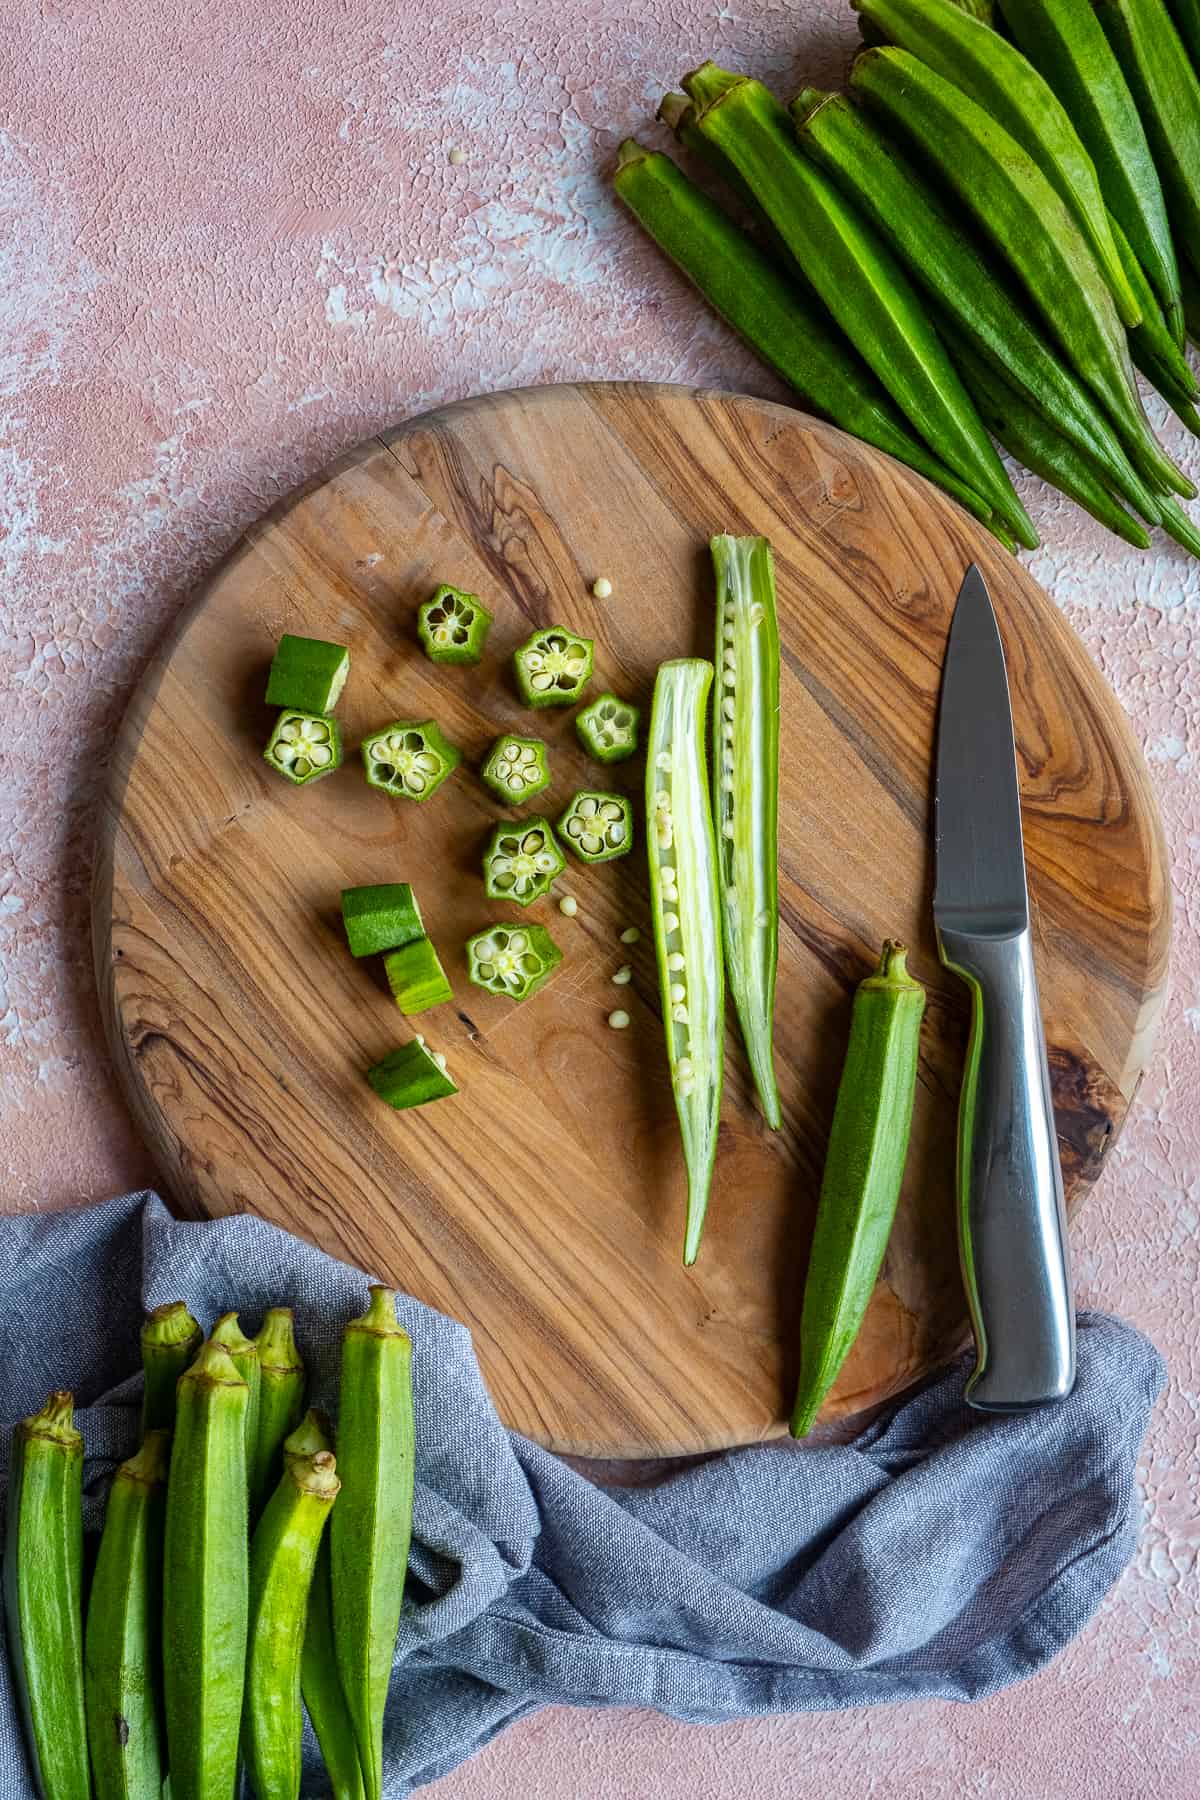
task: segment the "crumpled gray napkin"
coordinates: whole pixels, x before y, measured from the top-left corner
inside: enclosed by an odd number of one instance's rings
[[[398,1312],[414,1341],[418,1473],[409,1586],[389,1699],[385,1741],[386,1795],[402,1797],[454,1767],[516,1717],[546,1703],[649,1706],[685,1720],[712,1722],[761,1713],[835,1709],[931,1697],[974,1699],[1034,1673],[1082,1627],[1130,1559],[1137,1530],[1134,1459],[1165,1371],[1156,1349],[1133,1328],[1098,1314],[1080,1317],[1078,1387],[1067,1402],[1018,1417],[976,1415],[962,1404],[966,1364],[952,1367],[847,1446],[755,1446],[694,1465],[645,1490],[600,1489],[540,1447],[503,1429],[485,1392],[466,1329],[408,1298]],[[182,1297],[205,1326],[233,1307],[252,1331],[267,1305],[292,1303],[316,1403],[335,1408],[339,1331],[366,1302],[366,1277],[255,1217],[186,1224],[172,1218],[155,1194],[138,1193],[83,1212],[0,1220],[0,1472],[6,1474],[9,1427],[57,1387],[73,1388],[87,1451],[85,1525],[98,1528],[110,1469],[137,1446],[139,1401],[138,1330],[144,1308]],[[9,1800],[32,1800],[6,1663],[0,1656],[0,1791]],[[310,1735],[304,1796],[329,1793]]]

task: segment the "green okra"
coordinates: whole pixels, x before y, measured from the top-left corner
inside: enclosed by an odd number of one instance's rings
[[[160,1800],[166,1767],[166,1749],[162,1718],[162,1565],[166,1491],[171,1439],[169,1429],[150,1429],[137,1453],[117,1468],[109,1493],[87,1610],[84,1661],[86,1715],[95,1800]]]
[[[334,772],[342,762],[342,746],[340,729],[335,718],[291,710],[280,713],[263,754],[269,765],[296,785],[303,785],[320,779]]]
[[[518,688],[525,705],[531,708],[572,705],[580,697],[592,674],[594,646],[593,640],[579,636],[560,626],[551,626],[545,630],[535,631],[514,653],[514,666]]]
[[[566,865],[549,820],[534,814],[526,819],[498,825],[491,834],[483,858],[485,894],[490,898],[510,900],[525,907],[547,894]]]
[[[1200,0],[1169,0],[1169,10],[1193,70],[1200,68]]]
[[[909,427],[889,395],[816,298],[810,300],[670,159],[629,139],[621,144],[614,181],[616,193],[653,239],[750,348],[790,386],[807,409],[899,460],[937,485],[987,524],[993,515],[988,503],[957,479]]]
[[[257,1344],[242,1331],[237,1312],[228,1312],[219,1318],[211,1332],[211,1341],[224,1347],[229,1353],[238,1372],[247,1386],[248,1399],[245,1422],[246,1434],[247,1478],[248,1484],[257,1441],[261,1400],[261,1368]],[[249,1485],[246,1498],[249,1505]]]
[[[519,1001],[527,999],[545,985],[564,958],[545,927],[492,925],[473,935],[466,943],[469,980],[489,992]]]
[[[91,1800],[84,1701],[82,1587],[82,1437],[74,1427],[72,1394],[55,1390],[40,1411],[21,1421],[13,1432],[9,1465],[3,1561],[3,1590],[8,1659],[35,1786],[44,1800]]]
[[[410,721],[396,720],[364,739],[361,750],[367,782],[395,797],[422,803],[429,800],[461,761],[461,752],[449,743],[434,720]]]
[[[434,946],[428,938],[422,937],[399,949],[390,952],[383,958],[385,975],[392,995],[400,1011],[407,1016],[418,1015],[453,998],[452,990]]]
[[[342,1491],[332,1518],[331,1546],[333,1611],[337,1664],[358,1748],[367,1800],[382,1800],[382,1721],[402,1607],[411,1532],[414,1471],[414,1434],[410,1336],[397,1323],[393,1291],[372,1286],[367,1314],[347,1325],[343,1340],[337,1444]]]
[[[930,162],[1012,270],[1078,376],[1106,410],[1130,460],[1152,487],[1191,495],[1195,490],[1153,435],[1138,397],[1125,335],[1109,291],[1077,224],[1038,166],[1009,133],[967,95],[904,50],[887,47],[862,53],[851,74],[852,88]]]
[[[1090,155],[1111,216],[1119,222],[1158,299],[1171,334],[1182,348],[1183,336],[1179,270],[1160,179],[1138,109],[1124,73],[1093,10],[1092,0],[1006,0],[1003,17],[1016,43],[1059,96]]]
[[[689,1182],[683,1261],[690,1266],[698,1254],[709,1198],[715,1157],[723,1074],[724,994],[718,867],[706,763],[707,703],[713,679],[713,665],[699,658],[662,663],[657,673],[647,749],[646,782],[646,834],[654,934],[669,1069]]]
[[[403,947],[425,935],[420,910],[411,887],[407,882],[354,887],[342,890],[340,908],[351,954],[358,958]]]
[[[487,636],[493,621],[492,615],[474,595],[444,583],[418,610],[418,633],[426,655],[432,662],[450,665],[474,665],[481,660]]]
[[[1192,431],[1200,430],[1195,404],[1200,391],[1185,354],[1178,346],[1167,324],[1148,279],[1118,223],[1113,219],[1113,234],[1127,269],[1131,285],[1142,306],[1142,324],[1129,334],[1130,353],[1135,364]]]
[[[633,843],[633,824],[630,803],[624,796],[606,791],[582,790],[575,794],[557,822],[556,830],[561,838],[581,860],[590,863],[607,862],[628,854]]]
[[[761,83],[729,73],[708,63],[684,78],[683,85],[696,106],[695,128],[749,190],[791,259],[936,455],[981,497],[1022,541],[1035,548],[1038,538],[907,273],[882,238],[819,168],[800,153],[786,110]]]
[[[1074,219],[1106,281],[1121,322],[1129,329],[1141,323],[1141,310],[1112,235],[1096,169],[1068,113],[1045,78],[1022,53],[986,23],[968,15],[951,0],[851,0],[858,12],[872,20],[889,42],[909,52],[977,103],[1027,151]]]
[[[726,976],[764,1115],[772,1129],[780,1128],[781,1117],[772,1046],[778,946],[778,801],[780,650],[772,551],[765,538],[717,535],[710,542],[716,581],[716,642],[712,737],[714,811]]]
[[[409,1043],[401,1046],[367,1071],[366,1079],[373,1090],[395,1110],[403,1110],[456,1094],[459,1090],[447,1071],[447,1060],[443,1054],[430,1050],[423,1035],[417,1034]]]
[[[626,760],[637,751],[640,709],[611,693],[604,693],[575,716],[575,729],[582,747],[594,760],[607,764]]]
[[[303,1413],[306,1382],[305,1367],[296,1343],[294,1313],[290,1307],[269,1308],[254,1342],[258,1353],[259,1383],[259,1404],[256,1431],[249,1464],[250,1517],[253,1524],[277,1484],[282,1467],[284,1442],[297,1426]]]
[[[163,1566],[163,1676],[171,1800],[231,1800],[235,1790],[246,1659],[248,1591],[247,1474],[246,1422],[250,1392],[224,1344],[210,1338],[180,1380],[168,1483]]]
[[[501,801],[512,804],[533,798],[550,785],[551,778],[547,760],[547,750],[544,740],[505,734],[495,740],[480,771],[483,782]]]
[[[326,1450],[305,1459],[289,1459],[255,1530],[250,1549],[247,1663],[243,1713],[242,1747],[250,1781],[259,1800],[299,1800],[302,1771],[301,1669],[308,1601],[320,1542],[340,1488],[334,1456]]]
[[[142,1432],[171,1428],[174,1420],[177,1382],[199,1348],[203,1338],[201,1328],[184,1303],[177,1301],[156,1307],[147,1315],[141,1330],[141,1352],[144,1376]]]
[[[334,711],[349,672],[350,658],[346,647],[325,641],[285,634],[281,638],[271,666],[265,699],[267,705],[308,715],[328,715]]]
[[[925,1000],[924,990],[907,971],[905,948],[886,942],[877,970],[860,983],[854,999],[850,1036],[835,1106],[805,1287],[801,1325],[801,1368],[791,1426],[794,1437],[808,1432],[857,1335],[878,1276],[899,1197],[911,1125],[918,1065],[919,1035]]]

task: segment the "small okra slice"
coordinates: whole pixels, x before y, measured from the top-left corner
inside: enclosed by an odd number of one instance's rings
[[[398,1048],[367,1071],[367,1081],[377,1094],[396,1110],[403,1110],[456,1094],[459,1090],[447,1071],[445,1055],[430,1050],[424,1037],[418,1033],[411,1042]]]
[[[558,821],[557,830],[560,837],[584,862],[601,863],[626,855],[632,846],[633,835],[632,814],[629,801],[619,794],[586,790],[577,792]]]
[[[635,753],[638,746],[640,709],[611,693],[605,693],[579,712],[575,720],[576,732],[585,751],[596,760],[603,763],[613,763],[627,759]]]
[[[426,655],[432,662],[453,665],[475,664],[480,661],[487,635],[493,621],[492,615],[474,595],[444,583],[418,610],[418,634]]]
[[[592,674],[594,641],[578,636],[561,627],[554,626],[534,633],[513,653],[518,686],[524,703],[531,708],[572,705],[578,699]]]
[[[543,740],[506,733],[495,740],[481,770],[481,779],[500,800],[511,803],[533,798],[550,784],[546,745]]]
[[[419,1014],[452,998],[452,989],[433,945],[427,937],[422,937],[384,956],[384,968],[391,992],[400,1011],[406,1015]]]
[[[544,985],[562,959],[562,953],[545,928],[537,925],[512,927],[497,925],[486,928],[469,939],[466,946],[470,980],[487,991],[519,1001],[527,999]]]
[[[396,797],[422,802],[427,801],[461,760],[461,752],[446,739],[434,720],[418,721],[394,721],[363,740],[362,755],[368,783]]]
[[[332,717],[296,710],[286,710],[281,712],[263,754],[268,764],[295,784],[302,785],[326,776],[340,766],[342,755],[340,728]]]
[[[342,692],[350,667],[349,649],[334,643],[284,633],[281,637],[271,666],[265,698],[268,705],[312,715],[324,715],[332,712]]]
[[[351,954],[356,958],[401,948],[425,935],[420,911],[411,886],[406,883],[368,885],[344,889],[341,896],[342,917]]]
[[[565,860],[559,848],[549,821],[538,815],[529,819],[497,826],[491,836],[483,861],[486,894],[490,898],[511,900],[524,906],[545,895],[565,868]]]

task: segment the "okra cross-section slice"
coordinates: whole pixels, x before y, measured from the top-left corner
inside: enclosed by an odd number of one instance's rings
[[[384,968],[391,992],[401,1012],[407,1015],[419,1014],[452,998],[452,990],[433,945],[428,938],[422,937],[384,956]]]
[[[593,640],[577,636],[559,626],[535,633],[515,651],[514,660],[518,686],[524,703],[531,708],[571,705],[578,700],[593,671]]]
[[[490,898],[511,900],[524,906],[545,895],[565,868],[565,861],[548,820],[538,815],[525,820],[497,826],[491,836],[483,861],[486,894]]]
[[[543,926],[512,927],[498,925],[489,927],[471,937],[466,944],[470,980],[487,991],[521,1001],[529,997],[544,985],[562,959],[562,953]]]
[[[723,1071],[724,983],[720,939],[718,872],[706,763],[707,702],[713,678],[713,665],[701,659],[680,659],[661,665],[656,680],[647,752],[646,787],[646,834],[653,920],[667,1052],[688,1178],[688,1201],[683,1261],[690,1266],[697,1257],[708,1202],[715,1156]]]
[[[757,1091],[769,1126],[778,1130],[781,1120],[772,1049],[778,942],[777,812],[778,802],[780,653],[772,553],[765,538],[720,535],[710,540],[717,585],[717,668],[713,694],[713,781],[726,971]]]
[[[349,671],[350,659],[347,648],[327,641],[283,634],[271,665],[265,699],[268,705],[318,715],[332,712],[341,694]]]
[[[403,1110],[456,1094],[459,1090],[448,1073],[444,1054],[430,1050],[424,1037],[418,1034],[407,1044],[392,1052],[367,1072],[367,1080],[373,1090],[395,1110]]]
[[[340,730],[334,718],[285,709],[280,715],[263,754],[268,764],[296,785],[303,785],[332,773],[341,764],[342,752]]]
[[[481,779],[502,801],[513,802],[533,798],[549,785],[551,779],[544,740],[507,734],[496,739],[481,770]]]
[[[635,753],[638,746],[640,709],[610,693],[605,693],[579,712],[575,720],[575,728],[581,744],[590,756],[601,763],[613,763],[627,759]]]
[[[411,886],[407,882],[360,886],[344,889],[341,896],[342,917],[351,954],[356,958],[401,948],[425,935],[420,911]]]
[[[444,584],[418,610],[418,635],[427,656],[432,662],[455,665],[475,664],[480,661],[488,632],[492,623],[492,616],[475,595]]]
[[[559,837],[584,861],[594,863],[606,862],[627,854],[632,846],[633,834],[632,815],[629,801],[619,794],[584,790],[577,793],[557,823]]]
[[[395,721],[363,740],[362,754],[368,783],[396,797],[422,802],[428,800],[461,760],[461,752],[448,742],[434,720],[420,721]]]

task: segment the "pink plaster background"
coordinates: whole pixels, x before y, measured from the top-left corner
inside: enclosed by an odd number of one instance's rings
[[[523,0],[455,7],[442,0],[251,0],[186,9],[177,0],[9,0],[0,38],[0,653],[5,724],[0,762],[0,1207],[62,1206],[139,1184],[153,1173],[115,1094],[99,1039],[86,930],[91,828],[110,740],[146,656],[192,586],[267,505],[367,433],[448,398],[523,383],[602,375],[776,389],[666,268],[615,206],[599,173],[622,134],[645,127],[662,90],[707,53],[762,74],[788,94],[804,79],[836,80],[857,37],[849,9],[830,0],[739,0],[716,7],[671,0]],[[1029,563],[1082,634],[1128,708],[1155,775],[1174,863],[1178,899],[1174,985],[1159,1053],[1121,1144],[1075,1235],[1081,1300],[1121,1310],[1155,1337],[1172,1369],[1140,1470],[1147,1520],[1137,1560],[1089,1630],[1036,1682],[991,1702],[689,1729],[646,1714],[549,1712],[520,1725],[435,1788],[440,1800],[775,1796],[1181,1800],[1200,1792],[1200,1630],[1197,1626],[1200,1128],[1200,577],[1179,550],[1139,556],[1028,479],[1021,489],[1048,541]],[[1172,423],[1165,432],[1175,454],[1200,478],[1200,448]]]

